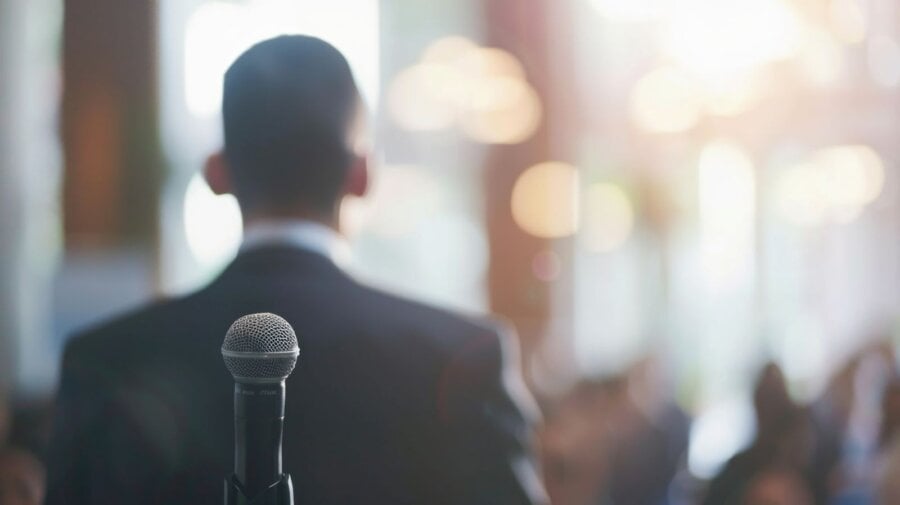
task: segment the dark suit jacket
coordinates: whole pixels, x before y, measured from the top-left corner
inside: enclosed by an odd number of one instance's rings
[[[296,505],[529,504],[541,499],[530,447],[534,417],[526,402],[514,357],[505,351],[509,339],[491,322],[475,322],[371,289],[354,281],[323,256],[293,248],[275,246],[243,253],[211,285],[185,298],[160,303],[73,338],[65,351],[49,465],[48,504],[222,504],[224,478],[233,471],[233,380],[225,368],[219,350],[229,324],[242,315],[269,311],[280,315],[294,326],[301,346],[300,364],[287,381],[283,466],[293,477]]]

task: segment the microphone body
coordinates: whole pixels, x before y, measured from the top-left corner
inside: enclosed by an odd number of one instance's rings
[[[242,485],[246,495],[252,497],[261,493],[282,477],[282,445],[285,399],[285,382],[274,384],[247,384],[236,382],[234,387],[235,441],[235,476]]]
[[[235,450],[234,473],[225,481],[225,505],[294,505],[290,476],[282,471],[282,444],[285,407],[285,380],[296,365],[299,349],[294,331],[285,320],[272,313],[250,314],[237,320],[229,329],[222,347],[224,363],[235,379],[234,394],[234,408]]]

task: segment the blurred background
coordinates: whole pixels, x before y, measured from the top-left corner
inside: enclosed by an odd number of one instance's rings
[[[242,231],[235,200],[213,195],[199,174],[204,158],[220,145],[221,74],[236,56],[256,41],[283,33],[310,33],[331,42],[347,55],[367,103],[374,146],[374,188],[368,199],[345,202],[341,219],[355,251],[354,273],[380,287],[466,312],[498,314],[518,327],[525,375],[547,418],[541,434],[546,481],[555,504],[780,503],[900,503],[888,474],[900,477],[900,450],[890,440],[900,421],[900,393],[894,349],[900,304],[900,4],[892,0],[220,0],[0,0],[0,407],[1,474],[26,473],[36,493],[61,350],[72,333],[159,296],[183,295],[210,280],[234,257]]]

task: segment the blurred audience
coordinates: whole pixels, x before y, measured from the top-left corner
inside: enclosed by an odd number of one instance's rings
[[[720,473],[712,481],[703,503],[710,505],[721,505],[749,503],[759,504],[804,503],[778,500],[792,496],[804,496],[811,500],[811,487],[806,477],[809,473],[814,441],[811,421],[807,410],[795,405],[788,394],[783,374],[776,364],[768,364],[762,370],[756,383],[753,398],[757,426],[755,439],[748,447],[731,458]]]
[[[25,450],[14,448],[0,449],[0,505],[38,505],[42,503],[44,498],[45,480],[44,468],[34,455]]]

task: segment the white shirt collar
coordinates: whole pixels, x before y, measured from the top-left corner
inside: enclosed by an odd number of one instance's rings
[[[240,253],[261,247],[271,245],[285,245],[295,247],[319,254],[330,259],[339,266],[344,267],[349,265],[351,258],[350,246],[344,238],[334,230],[322,224],[311,221],[297,219],[269,220],[252,223],[245,227]]]

